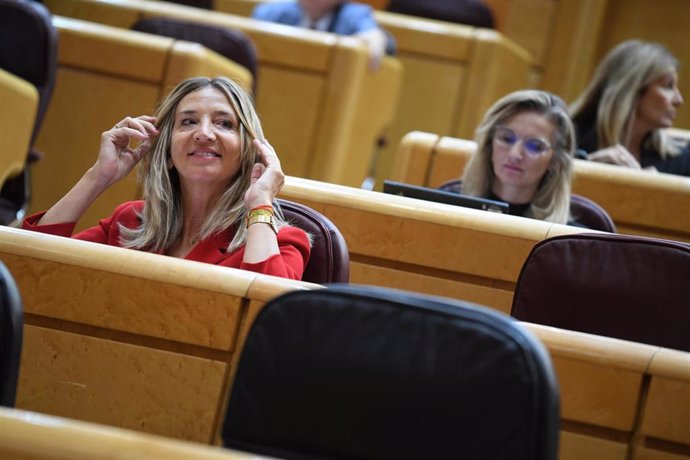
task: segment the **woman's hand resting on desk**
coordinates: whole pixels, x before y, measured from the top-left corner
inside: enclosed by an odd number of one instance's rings
[[[154,136],[160,134],[154,124],[156,118],[144,115],[134,118],[128,117],[116,123],[114,127],[102,134],[98,158],[92,170],[102,180],[105,188],[113,184],[129,174],[134,167],[149,150]]]
[[[593,152],[588,155],[588,160],[593,161],[615,165],[622,166],[640,170],[642,168],[637,160],[626,148],[619,144]]]
[[[284,181],[284,175],[282,171],[280,161],[272,146],[265,140],[253,140],[254,146],[257,149],[259,162],[255,163],[252,171],[250,185],[244,197],[245,206],[248,211],[259,206],[271,206],[273,202],[283,185]]]

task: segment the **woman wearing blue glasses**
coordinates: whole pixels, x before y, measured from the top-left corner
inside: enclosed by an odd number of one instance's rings
[[[512,93],[502,98],[489,109],[476,132],[477,150],[465,168],[461,185],[463,194],[493,199],[509,203],[511,214],[564,224],[570,221],[570,199],[572,160],[575,148],[575,138],[574,129],[565,104],[560,98],[544,91],[525,90]]]

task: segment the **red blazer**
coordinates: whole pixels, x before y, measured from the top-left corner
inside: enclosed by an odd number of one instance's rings
[[[310,254],[310,246],[305,232],[298,228],[286,226],[280,229],[277,236],[280,253],[258,263],[246,263],[242,261],[244,254],[244,246],[228,254],[226,250],[234,234],[232,230],[223,231],[197,243],[184,259],[249,270],[255,272],[300,280]],[[45,212],[38,213],[28,217],[23,221],[23,229],[121,247],[119,224],[131,229],[141,224],[137,214],[144,206],[144,201],[130,201],[118,206],[111,217],[101,220],[99,225],[87,229],[72,236],[76,222],[45,225],[36,225]]]

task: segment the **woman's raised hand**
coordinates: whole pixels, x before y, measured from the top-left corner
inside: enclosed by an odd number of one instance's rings
[[[255,163],[251,173],[251,178],[250,185],[244,197],[245,205],[248,210],[254,209],[258,206],[272,205],[273,201],[282,187],[284,182],[284,175],[282,171],[280,161],[272,146],[265,140],[253,140],[254,146],[258,152],[259,162]]]
[[[151,146],[153,137],[160,134],[154,124],[155,117],[145,115],[134,118],[127,117],[117,123],[109,130],[102,133],[98,158],[93,169],[107,186],[111,185],[126,176],[149,150]]]

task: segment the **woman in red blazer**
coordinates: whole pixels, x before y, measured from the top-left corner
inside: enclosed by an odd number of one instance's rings
[[[162,101],[154,116],[127,117],[102,134],[100,151],[95,163],[63,198],[47,211],[26,218],[22,227],[26,229],[232,267],[300,280],[310,253],[310,242],[307,234],[300,229],[288,226],[274,209],[274,200],[284,181],[279,159],[270,144],[264,139],[260,123],[249,95],[229,79],[197,77],[183,81]],[[76,223],[94,200],[109,187],[129,174],[138,162],[142,161],[140,173],[144,190],[144,200],[122,203],[112,215],[95,226],[72,236]]]

